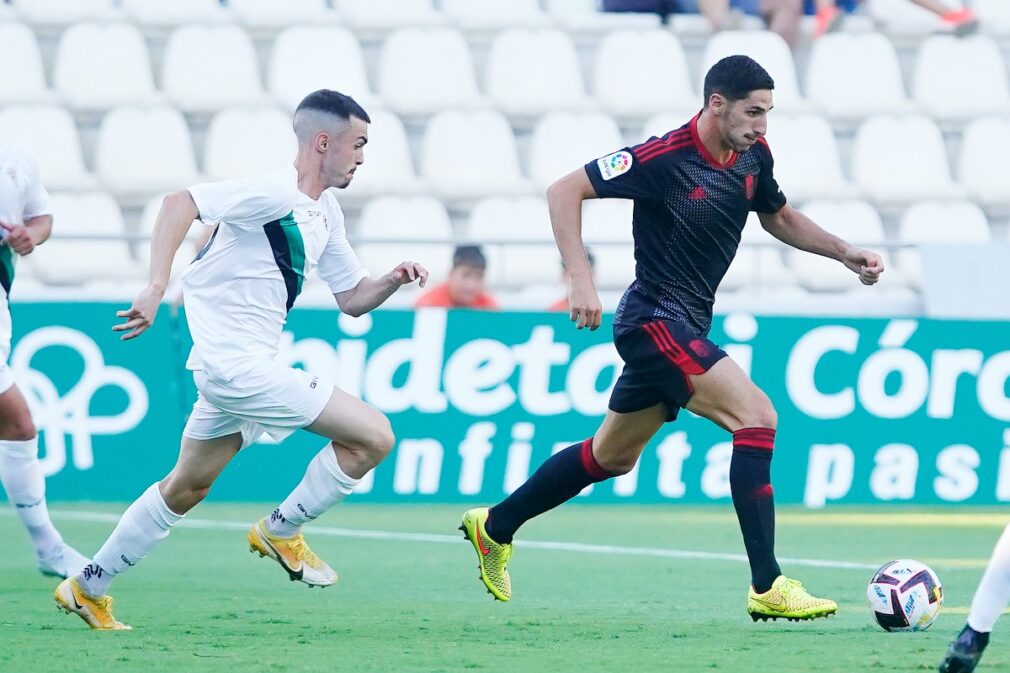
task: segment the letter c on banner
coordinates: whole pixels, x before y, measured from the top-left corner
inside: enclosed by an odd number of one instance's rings
[[[786,379],[787,390],[794,405],[809,416],[820,419],[841,418],[850,415],[855,410],[855,395],[852,386],[847,386],[835,393],[824,393],[818,389],[815,380],[816,368],[822,358],[831,351],[839,351],[851,354],[855,353],[860,334],[855,328],[833,325],[813,329],[800,338],[792,350],[787,364]]]

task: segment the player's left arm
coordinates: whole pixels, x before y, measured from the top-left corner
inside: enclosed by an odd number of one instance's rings
[[[418,262],[404,261],[388,273],[376,278],[366,276],[360,279],[354,288],[333,294],[341,311],[355,317],[365,314],[381,305],[401,287],[417,280],[420,287],[425,287],[428,277],[428,270]]]
[[[758,212],[762,227],[778,239],[795,248],[837,260],[858,275],[861,282],[866,285],[875,284],[884,270],[883,260],[879,254],[853,245],[823,229],[802,213],[786,204],[774,213]]]
[[[27,219],[23,225],[13,225],[1,222],[0,226],[5,230],[4,244],[8,245],[16,253],[23,256],[32,253],[34,248],[47,240],[51,233],[53,218],[51,214],[44,214]]]

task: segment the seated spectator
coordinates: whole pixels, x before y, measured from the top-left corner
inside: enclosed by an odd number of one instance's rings
[[[803,0],[678,0],[678,11],[685,13],[700,13],[708,19],[714,31],[739,28],[741,15],[751,15],[760,17],[766,22],[770,30],[779,34],[792,47],[796,46],[799,30],[799,26],[803,13]]]
[[[570,312],[570,305],[568,295],[570,284],[570,277],[563,260],[561,261],[562,270],[561,278],[564,291],[564,295],[560,298],[548,306],[548,311],[557,312]],[[595,258],[591,251],[586,247],[587,257],[594,277],[593,279],[595,285]]]
[[[486,258],[479,245],[460,245],[454,250],[452,268],[446,281],[434,287],[419,297],[414,307],[470,308],[475,309],[499,309],[499,304],[485,289]]]
[[[941,0],[909,0],[938,15],[946,26],[958,35],[966,35],[975,31],[979,27],[977,18],[970,8],[956,9],[950,7]],[[839,27],[844,11],[852,12],[859,0],[813,0],[816,13],[815,31],[813,36],[818,37]]]

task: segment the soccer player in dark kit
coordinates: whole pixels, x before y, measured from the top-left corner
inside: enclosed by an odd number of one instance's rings
[[[774,553],[774,505],[769,473],[778,419],[770,400],[720,347],[708,340],[715,291],[735,255],[749,211],[757,211],[763,228],[792,247],[835,259],[854,272],[865,286],[875,284],[884,269],[880,255],[849,245],[789,206],[773,176],[773,158],[765,138],[775,82],[759,64],[745,56],[730,56],[713,65],[704,80],[704,109],[682,128],[591,162],[557,181],[547,191],[554,235],[570,276],[570,316],[578,328],[599,328],[602,310],[581,238],[581,204],[592,197],[633,199],[636,279],[622,297],[614,318],[614,342],[626,365],[612,392],[607,415],[595,435],[552,456],[518,489],[494,507],[471,509],[464,514],[461,528],[477,552],[482,582],[499,601],[511,598],[511,584],[507,569],[514,534],[524,522],[576,496],[587,485],[630,472],[648,441],[684,407],[734,434],[729,484],[753,575],[746,608],[753,619],[815,619],[836,613],[836,602],[811,596],[798,581],[782,575]]]

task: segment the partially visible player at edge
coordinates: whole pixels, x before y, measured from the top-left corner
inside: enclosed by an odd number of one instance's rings
[[[49,238],[53,221],[50,198],[40,179],[35,161],[26,153],[12,146],[0,145],[0,227],[3,236],[0,249],[0,356],[0,480],[14,509],[28,532],[35,547],[38,568],[43,574],[64,577],[80,569],[90,561],[65,543],[49,518],[45,494],[45,480],[38,457],[38,437],[29,408],[17,386],[7,362],[11,349],[12,323],[9,305],[9,295],[14,277],[16,256],[26,256]]]
[[[370,278],[346,240],[343,214],[331,188],[346,188],[363,159],[370,117],[351,97],[324,89],[308,95],[295,110],[293,124],[299,147],[294,164],[252,178],[198,185],[166,197],[153,232],[150,281],[128,310],[116,313],[126,321],[114,327],[127,340],[141,335],[152,325],[168,281],[173,259],[194,218],[218,225],[183,277],[183,290],[194,346],[187,365],[193,372],[199,395],[185,428],[177,464],[163,480],[150,486],[125,512],[114,531],[84,571],[59,584],[54,597],[59,606],[82,617],[93,629],[129,629],[114,618],[107,589],[111,581],[143,559],[184,515],[205,497],[214,481],[235,454],[265,432],[279,440],[302,427],[329,440],[309,465],[300,484],[271,514],[254,525],[248,533],[249,549],[278,562],[290,579],[325,588],[338,580],[335,572],[308,548],[300,528],[342,500],[391,450],[394,438],[388,419],[371,406],[301,370],[287,367],[275,360],[285,321],[307,274],[316,266],[342,311],[356,317],[378,307],[400,287],[417,279],[424,286],[428,273],[421,265],[407,260],[382,277]]]
[[[942,673],[970,673],[974,671],[989,643],[990,634],[1000,616],[1010,601],[1010,526],[1007,526],[998,541],[982,578],[976,590],[964,628],[950,645],[938,670]]]
[[[633,228],[637,277],[622,298],[614,318],[615,345],[626,364],[610,398],[608,413],[595,435],[552,456],[522,486],[495,507],[467,510],[461,528],[477,550],[483,584],[500,601],[511,598],[511,584],[507,569],[514,534],[524,522],[574,497],[587,485],[630,472],[648,441],[683,408],[709,419],[734,435],[729,484],[751,567],[752,582],[746,606],[753,619],[813,619],[837,612],[834,601],[812,597],[799,582],[782,575],[774,553],[774,509],[770,470],[777,418],[770,400],[717,345],[708,340],[715,291],[736,252],[749,211],[757,211],[763,227],[788,245],[840,261],[867,285],[875,284],[884,268],[880,256],[840,240],[788,205],[774,178],[772,155],[764,138],[774,82],[759,64],[746,56],[731,56],[715,64],[705,76],[703,110],[684,127],[592,162],[555,182],[547,192],[555,238],[570,275],[570,316],[578,328],[598,329],[602,311],[581,237],[581,204],[592,197],[634,199]]]

